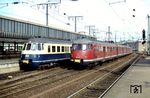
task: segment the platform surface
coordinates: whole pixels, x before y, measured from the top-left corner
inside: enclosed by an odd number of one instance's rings
[[[15,58],[17,59],[1,59],[0,62],[0,74],[11,72],[15,71],[19,71],[20,70],[19,67],[19,59]]]
[[[130,68],[122,77],[106,94],[103,98],[150,98],[150,57],[145,57],[147,58],[143,58],[139,60],[136,64],[131,67]]]
[[[10,63],[18,63],[19,62],[19,58],[14,58],[12,59],[0,59],[0,65]]]

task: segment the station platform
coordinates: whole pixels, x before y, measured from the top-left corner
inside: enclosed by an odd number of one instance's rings
[[[150,98],[150,57],[144,57],[146,58],[141,58],[137,63],[130,67],[129,71],[128,69],[127,71],[119,80],[103,97],[101,98]]]
[[[15,71],[19,71],[20,70],[19,67],[19,57],[18,59],[16,58],[14,59],[0,59],[0,74],[11,72]]]

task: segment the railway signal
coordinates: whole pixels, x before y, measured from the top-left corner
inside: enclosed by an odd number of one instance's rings
[[[145,44],[146,40],[145,42],[146,35],[145,37],[145,29],[143,29],[142,32],[142,37],[143,41],[142,44]]]
[[[146,42],[145,39],[142,43],[143,44],[147,43]]]
[[[145,35],[145,30],[143,28],[142,33],[142,37],[144,41],[146,36]]]

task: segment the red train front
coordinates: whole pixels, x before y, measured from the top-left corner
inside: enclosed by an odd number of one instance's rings
[[[71,51],[71,55],[72,59],[71,59],[73,62],[82,64],[87,62],[88,60],[93,58],[93,48],[92,41],[90,41],[85,39],[83,40],[79,40],[74,43],[73,43]]]

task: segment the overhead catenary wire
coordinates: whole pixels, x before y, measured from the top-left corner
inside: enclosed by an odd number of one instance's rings
[[[58,13],[51,12],[50,14],[47,15],[53,19],[57,20],[58,22],[66,24],[68,23],[68,21],[67,22],[64,19],[61,19],[61,18],[66,18],[67,19],[67,17],[65,15],[62,15]],[[13,4],[13,3],[0,3],[0,5],[3,5],[6,4],[6,6],[2,6],[2,7],[0,7],[0,8],[3,8],[9,6],[9,4]],[[39,13],[41,13],[41,14],[45,14],[45,12],[43,10],[41,11],[41,10],[38,10]],[[28,7],[30,7],[30,5],[23,5]],[[31,7],[31,9],[36,10],[37,11],[35,8]],[[5,12],[3,12],[1,11],[2,13],[5,13],[10,14],[5,11]],[[54,15],[57,15],[59,18],[55,17]],[[26,17],[24,17],[25,19],[30,19],[30,18],[26,18]],[[17,4],[23,4],[23,3],[19,3],[19,2]],[[20,16],[23,17],[23,16]],[[35,20],[35,19],[32,19]],[[62,17],[60,18],[60,17]],[[29,1],[29,0],[28,0]],[[31,2],[31,1],[30,2]],[[27,4],[27,3],[26,3]],[[29,3],[28,3],[29,4]],[[71,24],[70,25],[71,25]]]
[[[127,17],[123,17],[123,16],[121,17],[121,15],[118,14],[118,12],[114,9],[114,7],[113,7],[114,5],[119,5],[120,2],[121,4],[125,4],[126,8],[128,7],[128,3],[126,2],[126,0],[118,0],[114,2],[112,1],[112,2],[110,0],[108,1],[108,0],[104,0],[106,3],[111,9],[116,16],[116,17],[118,17],[119,20],[124,24],[124,28],[126,26],[128,28],[128,30],[133,30],[133,28],[132,27],[129,27],[129,25],[126,24],[127,19],[126,19]],[[129,33],[129,32],[126,32],[128,36],[131,37],[131,39],[135,39],[134,35]],[[131,17],[132,18],[132,20],[129,20],[131,24],[132,22],[135,24],[136,22],[133,22],[133,18],[136,18],[136,17]],[[133,10],[133,11],[135,11],[135,8],[133,8],[131,11]],[[128,18],[130,18],[130,16]],[[135,27],[136,25],[134,26]],[[139,39],[139,37],[138,38]],[[130,10],[130,9],[129,9]],[[132,16],[132,15],[131,15]],[[133,32],[133,31],[132,31]]]

